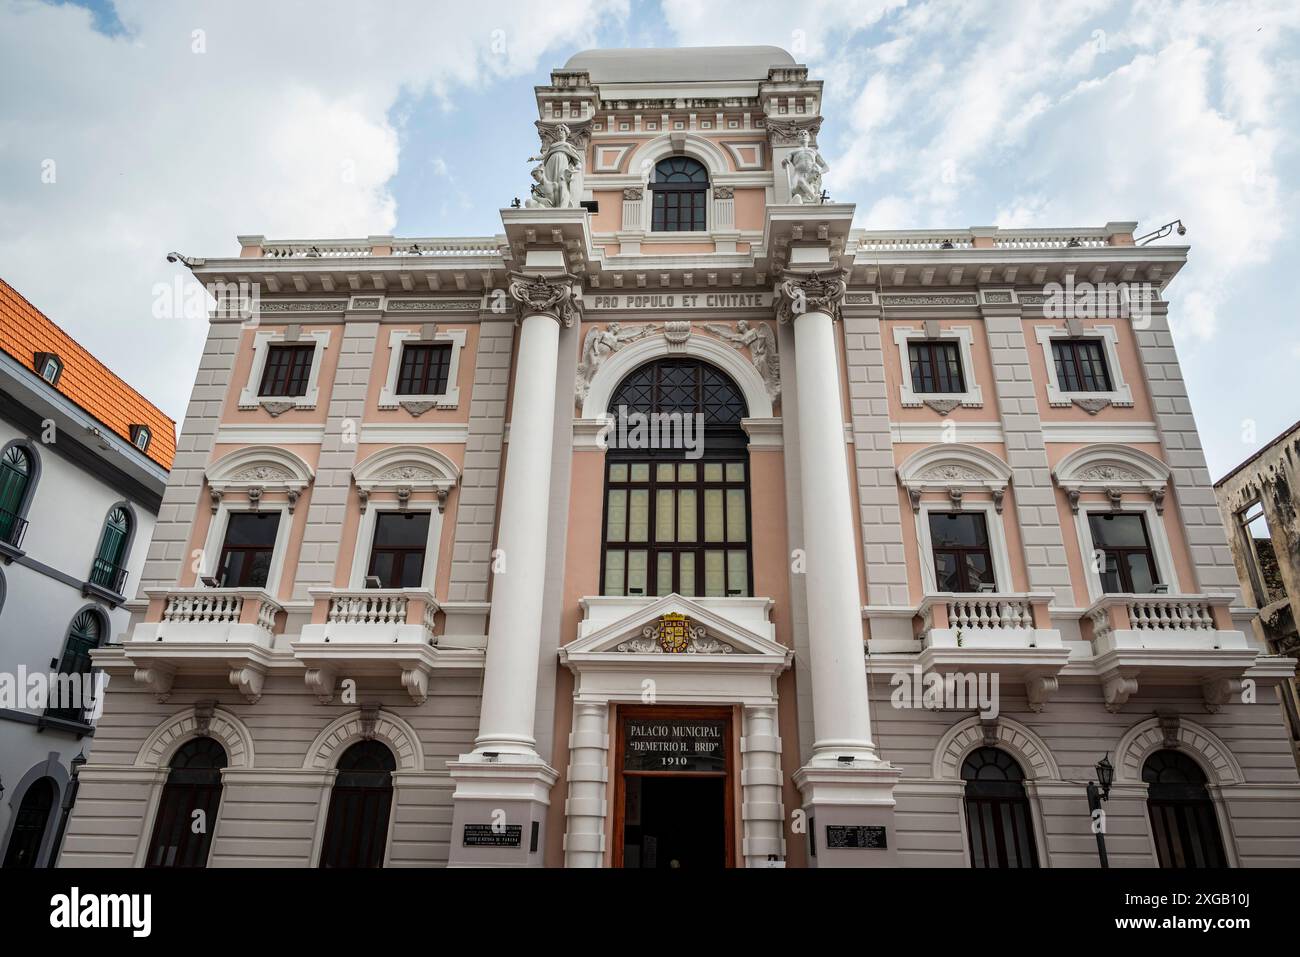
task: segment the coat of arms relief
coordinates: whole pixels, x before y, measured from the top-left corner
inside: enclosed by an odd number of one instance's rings
[[[692,622],[687,616],[679,614],[667,614],[643,628],[641,637],[629,639],[616,646],[617,652],[647,654],[731,654],[735,649],[730,645],[708,635],[705,628]]]

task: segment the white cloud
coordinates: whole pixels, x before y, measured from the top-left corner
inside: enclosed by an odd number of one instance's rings
[[[369,20],[354,2],[166,4],[124,0],[115,7],[125,31],[109,37],[95,31],[86,9],[21,1],[0,6],[0,273],[120,374],[179,420],[184,411],[206,327],[203,322],[151,319],[153,286],[176,275],[162,260],[168,249],[210,255],[235,252],[234,235],[254,231],[290,237],[378,235],[393,230],[398,212],[389,184],[403,161],[394,109],[402,99],[431,95],[453,109],[457,91],[550,69],[546,54],[561,45],[589,45],[602,24],[626,15],[628,0],[494,3],[488,12],[464,4],[390,3]],[[56,182],[42,183],[42,161],[55,161]]]

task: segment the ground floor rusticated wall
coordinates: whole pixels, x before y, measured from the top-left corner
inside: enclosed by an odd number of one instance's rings
[[[209,867],[313,866],[317,860],[335,763],[346,746],[370,734],[393,750],[397,763],[385,863],[388,867],[445,865],[448,855],[452,810],[452,784],[445,761],[471,749],[479,712],[478,677],[434,678],[426,704],[416,707],[405,692],[359,693],[359,701],[380,706],[372,727],[365,727],[357,704],[321,704],[296,678],[268,677],[260,701],[247,703],[218,679],[205,684],[179,679],[166,703],[122,680],[110,686],[104,716],[97,726],[93,759],[81,770],[81,788],[59,861],[61,867],[141,866],[170,757],[183,742],[197,734],[195,703],[217,700],[207,731],[225,747],[230,763],[222,773],[222,799],[213,830]]]
[[[219,682],[180,678],[166,702],[128,682],[113,683],[64,844],[60,866],[142,866],[170,755],[203,729],[222,744],[228,756],[208,866],[315,866],[337,760],[349,744],[368,736],[387,744],[397,760],[385,861],[386,866],[441,866],[449,859],[453,785],[445,763],[472,748],[479,706],[477,677],[434,678],[426,703],[417,706],[401,691],[358,694],[365,704],[321,703],[295,679],[269,677],[260,700],[250,704]],[[1300,785],[1270,688],[1258,704],[1232,704],[1208,714],[1198,689],[1156,687],[1129,700],[1118,713],[1107,712],[1095,682],[1065,683],[1041,712],[1030,711],[1019,687],[1004,688],[996,721],[982,721],[973,711],[898,709],[890,704],[890,685],[878,677],[873,682],[873,727],[884,758],[902,769],[891,841],[903,866],[969,866],[960,764],[973,749],[991,743],[1013,756],[1024,772],[1038,862],[1043,867],[1095,867],[1099,861],[1084,788],[1098,759],[1107,754],[1117,769],[1115,783],[1106,806],[1106,842],[1112,868],[1157,866],[1141,771],[1145,758],[1172,740],[1205,771],[1228,861],[1231,866],[1295,866],[1300,863]],[[788,864],[795,867],[805,861],[804,837],[792,831],[789,780],[782,787]],[[552,790],[548,828],[564,832],[568,784],[563,777]],[[782,776],[798,761],[789,720],[779,720]],[[547,865],[563,865],[563,840],[548,842]],[[552,763],[565,769],[570,755],[557,752]],[[745,813],[736,787],[737,820]],[[792,703],[782,694],[781,718]]]

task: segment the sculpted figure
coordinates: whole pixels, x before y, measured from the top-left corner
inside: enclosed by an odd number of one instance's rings
[[[624,345],[637,340],[658,330],[659,326],[652,323],[624,333],[619,322],[612,322],[603,330],[594,327],[586,335],[578,368],[575,395],[578,402],[585,400],[591,382],[600,366],[607,358]]]
[[[738,347],[749,347],[752,363],[764,381],[769,397],[775,400],[780,394],[780,375],[775,338],[770,328],[766,325],[761,323],[751,327],[746,320],[738,320],[734,332],[727,326],[719,324],[706,324],[706,328]]]
[[[556,128],[557,137],[541,155],[529,157],[529,161],[540,163],[531,172],[534,182],[531,188],[531,198],[524,204],[531,208],[572,208],[578,205],[574,185],[574,178],[581,168],[582,154],[568,139],[570,130],[566,124],[561,124]]]
[[[820,202],[822,191],[822,174],[830,168],[816,148],[810,145],[810,136],[808,130],[804,129],[798,133],[800,145],[781,163],[786,171],[791,198],[790,202],[794,204],[811,204]]]

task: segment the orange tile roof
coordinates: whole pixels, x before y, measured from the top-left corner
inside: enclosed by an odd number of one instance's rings
[[[38,378],[34,365],[36,351],[56,354],[64,366],[54,388],[119,436],[130,442],[130,424],[142,424],[149,428],[152,437],[145,455],[163,467],[170,469],[175,451],[175,422],[131,387],[28,301],[0,277],[0,347]]]

